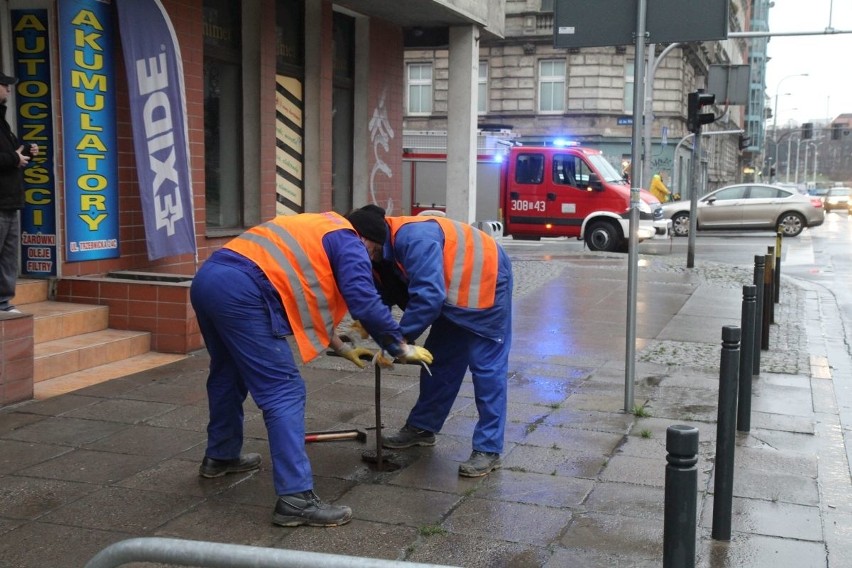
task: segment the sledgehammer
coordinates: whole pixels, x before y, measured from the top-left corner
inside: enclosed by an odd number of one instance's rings
[[[367,441],[367,435],[366,431],[357,429],[351,430],[344,430],[317,432],[307,432],[305,436],[305,443],[309,443],[330,441],[353,440],[363,443]]]

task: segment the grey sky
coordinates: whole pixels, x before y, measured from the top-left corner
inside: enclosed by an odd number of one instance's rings
[[[767,67],[766,86],[769,106],[774,110],[776,93],[778,97],[778,126],[786,125],[791,120],[798,124],[814,120],[834,119],[841,113],[852,113],[852,67],[848,64],[852,55],[852,33],[826,36],[796,36],[772,37],[768,46],[769,63]],[[775,4],[769,11],[769,28],[771,32],[802,31],[822,31],[830,25],[835,30],[852,31],[852,0],[774,0]],[[788,77],[807,72],[809,77]]]

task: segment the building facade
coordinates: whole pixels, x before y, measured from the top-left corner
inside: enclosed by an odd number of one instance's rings
[[[623,46],[562,49],[553,47],[553,0],[506,0],[505,37],[481,40],[479,52],[477,108],[480,129],[510,131],[522,140],[533,142],[565,138],[602,150],[619,170],[623,161],[630,160],[633,118],[634,46]],[[647,171],[664,173],[676,191],[688,196],[693,144],[686,128],[687,93],[706,86],[710,65],[740,65],[749,63],[750,40],[730,39],[722,41],[666,45],[649,44],[649,69],[654,69],[651,93],[645,94],[651,120],[651,153],[647,160]],[[447,129],[448,81],[447,54],[443,45],[406,47],[405,130],[412,132],[441,132]],[[708,190],[741,180],[743,161],[738,133],[706,137],[702,147],[701,163]],[[746,105],[728,106],[718,104],[714,111],[721,117],[704,131],[736,131],[745,127]],[[733,0],[729,6],[729,31],[745,31],[751,24],[750,5],[745,1]]]
[[[109,327],[152,332],[152,350],[184,354],[203,346],[187,294],[193,274],[211,253],[247,228],[281,214],[334,210],[342,213],[371,202],[400,215],[404,89],[403,58],[407,30],[425,28],[448,36],[450,59],[463,61],[480,39],[502,35],[504,0],[241,0],[175,0],[145,1],[164,14],[180,58],[187,159],[179,164],[168,150],[181,132],[171,130],[173,108],[154,96],[144,104],[145,139],[151,159],[141,157],[135,139],[141,135],[131,117],[138,111],[122,55],[134,40],[155,32],[146,19],[119,26],[121,11],[130,2],[95,0],[0,0],[0,57],[4,72],[18,77],[7,116],[23,143],[37,142],[42,152],[26,173],[27,206],[22,213],[21,277],[50,280],[52,300],[109,305]],[[158,257],[152,252],[141,179],[156,168],[155,188],[162,188],[171,171],[186,170],[190,189],[191,251]],[[475,140],[475,111],[471,104],[450,109],[462,134],[457,152],[464,157],[464,139]],[[477,78],[462,66],[456,74],[458,92],[472,91]],[[166,225],[179,204],[163,200],[158,211]],[[153,56],[145,66],[152,82],[162,61]]]

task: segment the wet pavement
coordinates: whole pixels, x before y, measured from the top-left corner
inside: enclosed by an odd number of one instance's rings
[[[353,507],[353,522],[340,528],[280,528],[270,523],[274,501],[265,431],[260,413],[250,400],[246,404],[246,451],[259,451],[265,460],[260,471],[202,480],[196,473],[205,448],[207,354],[200,352],[180,362],[50,399],[0,409],[0,564],[5,567],[81,567],[106,546],[129,538],[154,536],[467,567],[662,566],[667,427],[683,423],[699,431],[696,566],[841,567],[852,557],[852,496],[847,439],[852,421],[852,363],[833,295],[827,289],[783,277],[768,351],[761,351],[761,374],[754,376],[750,432],[736,435],[730,542],[712,539],[715,464],[722,326],[740,326],[743,284],[752,284],[753,268],[702,264],[686,270],[684,258],[641,256],[637,285],[635,385],[632,412],[624,412],[627,256],[596,253],[558,255],[537,253],[535,248],[507,245],[515,266],[514,340],[510,364],[508,421],[502,469],[480,479],[460,478],[456,468],[470,454],[470,438],[477,415],[468,379],[434,447],[393,451],[394,468],[381,471],[361,458],[375,444],[372,430],[365,445],[355,441],[309,444],[316,490],[322,498]],[[375,376],[337,358],[323,357],[302,369],[308,387],[307,428],[313,431],[375,426]],[[401,365],[381,375],[382,423],[391,430],[402,425],[418,393],[417,369]]]

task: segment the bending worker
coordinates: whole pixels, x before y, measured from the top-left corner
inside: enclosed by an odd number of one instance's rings
[[[474,430],[470,458],[459,466],[459,475],[478,478],[501,466],[507,406],[508,359],[512,338],[511,323],[513,277],[510,258],[494,239],[469,225],[438,217],[386,217],[390,234],[379,263],[374,257],[374,276],[386,302],[399,305],[404,311],[400,324],[404,337],[412,342],[431,326],[424,345],[436,358],[430,373],[421,369],[419,396],[404,425],[397,433],[383,438],[383,447],[399,449],[417,446],[433,446],[457,396],[466,372],[470,368],[479,418]],[[357,231],[364,219],[380,220],[385,213],[381,208],[371,205],[351,213],[350,218]]]
[[[368,349],[347,347],[333,332],[348,309],[385,351],[405,362],[433,362],[428,350],[406,344],[399,326],[377,292],[371,275],[370,250],[380,250],[386,239],[386,228],[357,234],[348,221],[334,212],[277,217],[242,234],[217,251],[202,265],[191,285],[191,300],[211,359],[207,387],[209,402],[208,443],[199,472],[206,479],[260,468],[260,454],[241,454],[243,442],[243,404],[249,391],[261,410],[268,433],[274,485],[278,497],[273,514],[273,523],[284,526],[337,526],[351,520],[351,508],[324,503],[313,491],[312,471],[305,449],[305,418],[306,388],[285,336],[292,335],[303,361],[309,362],[330,345],[341,355],[362,366],[359,356],[372,353]]]

